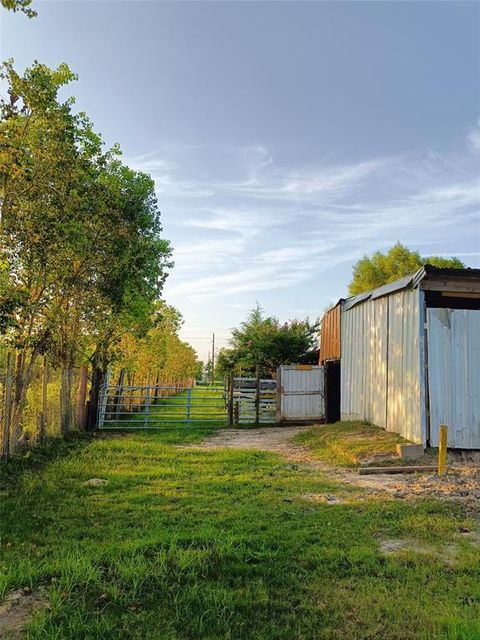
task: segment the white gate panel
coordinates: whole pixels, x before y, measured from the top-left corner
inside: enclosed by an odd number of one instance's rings
[[[448,426],[448,447],[475,449],[480,449],[480,310],[457,310],[428,308],[428,355],[429,359],[428,374],[430,409],[430,446],[439,446],[439,427],[442,423]]]
[[[280,367],[279,373],[280,381],[280,421],[296,421],[319,420],[324,419],[325,415],[324,390],[324,370],[322,366],[304,365],[285,365]]]

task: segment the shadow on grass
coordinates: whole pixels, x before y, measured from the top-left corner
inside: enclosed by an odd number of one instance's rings
[[[24,448],[18,453],[13,456],[6,462],[0,462],[0,489],[7,489],[18,484],[24,474],[31,471],[41,471],[52,462],[69,456],[72,452],[80,450],[86,447],[96,438],[94,434],[72,434],[68,439],[52,438],[37,446],[29,446]]]

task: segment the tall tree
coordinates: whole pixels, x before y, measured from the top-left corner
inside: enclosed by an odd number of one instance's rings
[[[71,377],[68,373],[93,342],[94,389],[98,389],[97,379],[112,356],[111,348],[123,328],[136,325],[136,331],[147,330],[153,304],[160,293],[169,262],[170,250],[168,242],[161,237],[160,215],[151,178],[126,167],[119,161],[117,148],[104,154],[102,143],[85,114],[72,113],[72,99],[59,103],[58,90],[76,77],[64,64],[54,71],[37,62],[21,76],[15,72],[11,61],[3,66],[3,78],[9,87],[9,96],[1,101],[0,142],[0,320],[10,344],[20,351],[17,369],[18,392],[13,421],[17,436],[35,362],[40,354],[46,353],[67,372],[62,378],[63,432],[71,428]]]
[[[68,282],[77,271],[81,273],[82,263],[77,260],[82,230],[78,219],[79,187],[84,180],[85,163],[79,161],[84,149],[100,144],[84,115],[72,116],[70,100],[62,103],[57,100],[58,90],[76,77],[65,64],[53,70],[36,63],[21,76],[14,70],[12,61],[8,61],[1,67],[1,75],[8,88],[8,95],[0,101],[0,224],[1,262],[6,275],[1,282],[0,300],[1,316],[8,319],[10,345],[20,350],[17,360],[17,381],[16,404],[13,414],[14,440],[18,437],[27,392],[38,356],[47,351],[51,341],[57,310],[67,299]]]
[[[318,356],[316,352],[318,344],[318,321],[312,324],[308,320],[292,320],[281,324],[276,317],[265,316],[258,304],[250,313],[247,319],[237,328],[233,330],[229,348],[221,350],[218,357],[217,367],[218,373],[225,373],[233,370],[238,373],[254,373],[258,366],[262,375],[272,375],[280,364],[312,363],[318,361]]]
[[[364,256],[353,267],[352,279],[349,285],[349,294],[354,295],[368,291],[413,273],[426,264],[441,267],[464,268],[464,263],[456,257],[448,258],[437,256],[421,256],[419,252],[412,251],[398,242],[390,250],[385,253],[378,251],[369,256]]]

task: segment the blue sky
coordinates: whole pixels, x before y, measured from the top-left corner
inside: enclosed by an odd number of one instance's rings
[[[215,330],[219,347],[226,343],[230,327],[239,323],[256,301],[280,319],[319,315],[329,302],[345,295],[354,260],[376,249],[386,249],[398,240],[424,254],[458,255],[470,266],[480,267],[480,4],[457,2],[44,2],[35,2],[39,17],[30,21],[20,14],[1,14],[1,58],[14,57],[21,68],[36,58],[52,66],[66,61],[81,78],[71,88],[80,109],[87,111],[108,145],[118,141],[128,162],[155,177],[165,233],[174,246],[175,266],[166,284],[165,299],[179,308],[186,319],[183,334],[206,358],[211,332]]]

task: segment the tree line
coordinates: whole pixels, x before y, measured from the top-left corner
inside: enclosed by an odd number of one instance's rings
[[[99,389],[108,366],[115,361],[128,360],[130,368],[138,366],[147,351],[153,368],[153,354],[163,353],[163,358],[156,362],[157,371],[164,365],[173,372],[175,353],[179,355],[180,369],[191,373],[197,367],[195,352],[178,338],[177,332],[181,322],[180,315],[160,300],[163,284],[172,264],[170,243],[163,237],[154,183],[150,176],[132,169],[123,163],[118,145],[107,150],[85,112],[74,112],[74,98],[60,99],[59,93],[77,77],[64,63],[54,70],[36,61],[21,74],[11,60],[0,66],[0,78],[7,90],[0,100],[0,344],[3,350],[15,351],[15,391],[11,417],[12,432],[17,440],[22,438],[22,425],[28,394],[39,359],[46,355],[50,364],[66,372],[61,381],[61,396],[68,404],[71,400],[72,369],[80,364],[89,363],[91,386],[87,426],[95,423]]]

